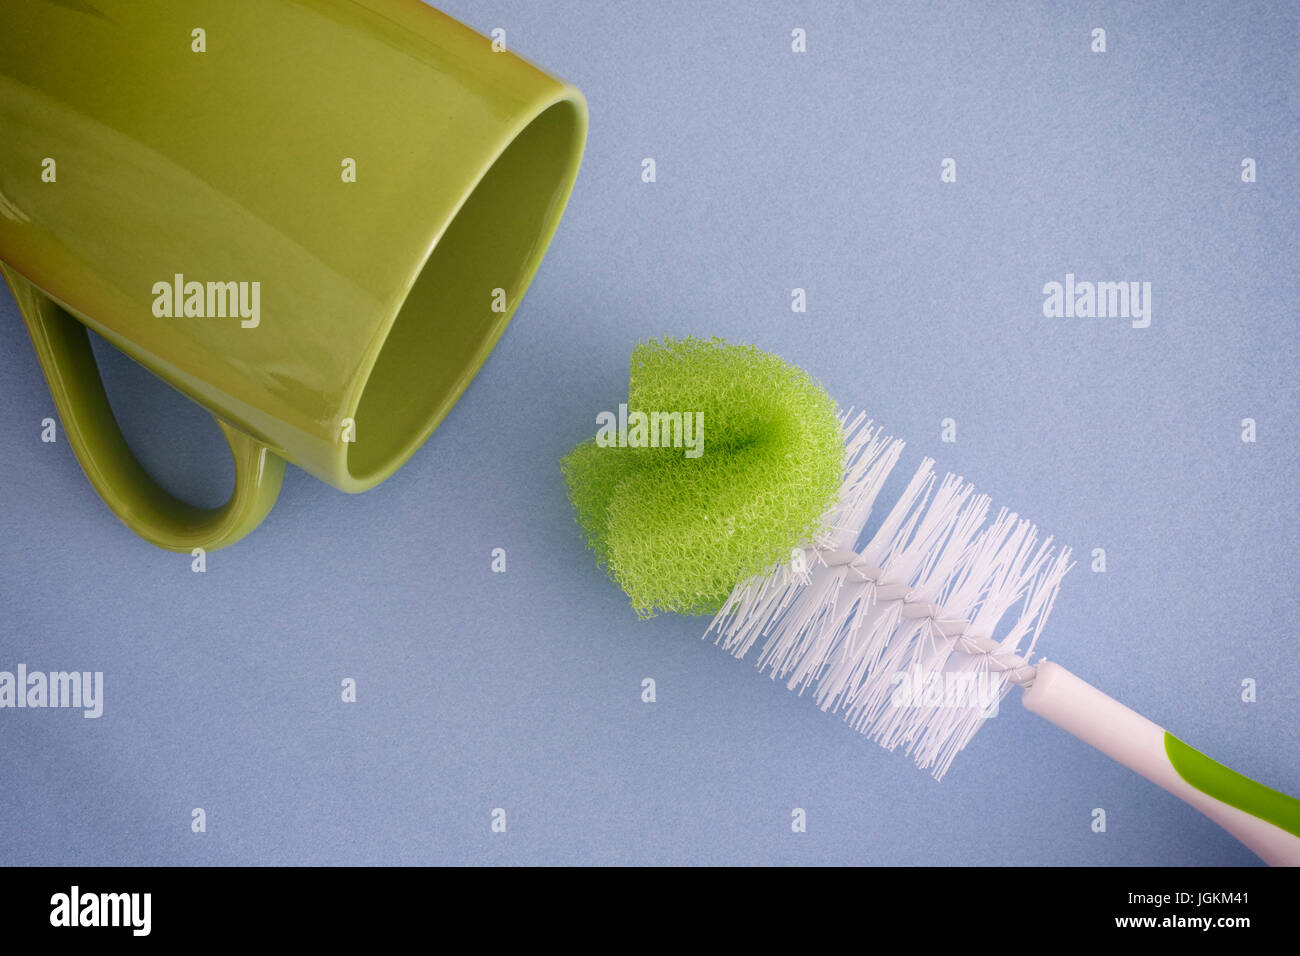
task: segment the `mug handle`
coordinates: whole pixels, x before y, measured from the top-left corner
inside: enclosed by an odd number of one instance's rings
[[[0,272],[7,280],[24,318],[70,444],[89,481],[110,509],[135,533],[163,549],[191,553],[195,547],[210,551],[233,544],[259,524],[273,507],[281,487],[285,463],[270,447],[217,418],[234,459],[235,483],[231,497],[222,507],[197,508],[169,494],[146,472],[129,449],[111,409],[85,327],[28,280],[1,262]]]

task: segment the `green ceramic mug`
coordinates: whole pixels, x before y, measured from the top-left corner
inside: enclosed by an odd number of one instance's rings
[[[275,501],[287,460],[345,492],[365,491],[387,478],[424,442],[482,366],[530,282],[562,214],[579,166],[587,125],[586,102],[576,89],[417,0],[189,0],[4,0],[0,7],[0,268],[20,305],[69,441],[96,491],[133,532],[171,550],[214,549],[237,541],[263,519]],[[235,463],[235,491],[223,507],[200,510],[169,495],[136,462],[115,423],[90,348],[87,326],[213,413],[229,442]]]

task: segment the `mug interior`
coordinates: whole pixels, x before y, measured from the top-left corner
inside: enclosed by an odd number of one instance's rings
[[[401,308],[370,371],[355,412],[355,440],[347,444],[346,465],[360,491],[382,481],[414,453],[452,407],[486,359],[507,324],[542,257],[560,217],[576,174],[585,136],[585,109],[579,100],[562,99],[542,111],[508,145],[477,184],[433,248]]]

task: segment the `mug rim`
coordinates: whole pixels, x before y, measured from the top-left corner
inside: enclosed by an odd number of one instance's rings
[[[356,376],[346,393],[340,418],[330,483],[347,493],[360,493],[377,486],[399,469],[420,449],[454,407],[487,360],[509,324],[546,253],[573,190],[585,148],[589,120],[586,99],[576,86],[561,82],[518,114],[518,118],[503,131],[455,202],[432,228],[422,251],[384,312],[382,321],[358,363]],[[515,289],[506,302],[506,308],[461,367],[456,380],[422,417],[421,424],[376,466],[356,471],[350,459],[355,441],[341,440],[343,421],[355,422],[378,361],[407,303],[446,234],[497,163],[532,125],[553,109],[565,105],[571,107],[572,138],[550,206],[519,271]],[[365,438],[357,433],[357,442]]]

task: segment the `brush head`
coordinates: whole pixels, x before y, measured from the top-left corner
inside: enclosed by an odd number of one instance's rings
[[[680,413],[704,424],[701,455],[687,458],[685,447],[605,447],[593,440],[578,445],[561,463],[577,519],[599,561],[626,593],[639,617],[648,617],[661,610],[696,614],[717,612],[737,584],[788,558],[794,549],[826,532],[824,518],[835,501],[844,467],[845,443],[835,402],[805,371],[751,345],[731,345],[720,339],[667,338],[639,343],[633,352],[627,406],[629,422],[636,413]]]
[[[871,511],[902,451],[902,442],[887,438],[862,415],[845,420],[847,451],[843,486],[822,535],[808,541],[800,557],[738,584],[706,632],[739,658],[757,647],[757,665],[801,694],[807,690],[824,711],[839,712],[850,725],[890,749],[901,746],[938,779],[1015,684],[1029,685],[1036,673],[1028,662],[1071,560],[1069,548],[1057,548],[1029,522],[1003,508],[990,520],[991,500],[955,475],[938,481],[931,458],[923,461],[873,533],[864,533]]]

